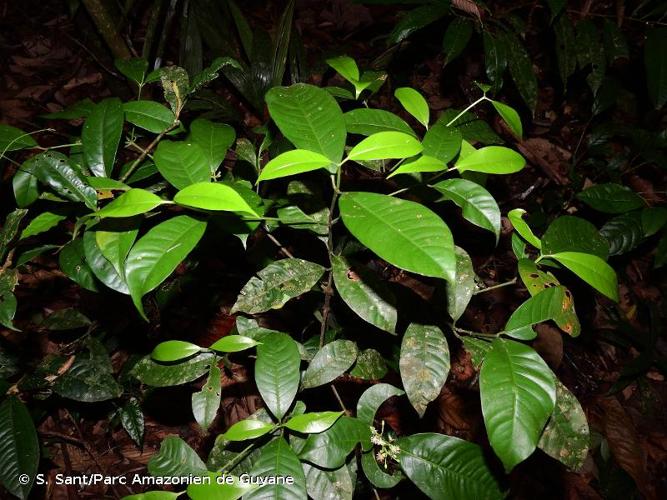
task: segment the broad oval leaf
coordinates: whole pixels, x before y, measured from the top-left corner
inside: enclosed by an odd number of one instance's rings
[[[619,301],[617,278],[616,274],[612,267],[603,260],[597,256],[578,252],[560,252],[549,256],[557,261],[566,267],[580,278],[604,295],[617,302]]]
[[[147,468],[149,473],[154,476],[173,477],[183,477],[191,475],[196,476],[203,476],[208,472],[205,464],[197,454],[184,440],[177,436],[173,435],[169,435],[162,440],[159,451],[150,458]]]
[[[399,101],[405,110],[409,113],[419,122],[425,127],[428,128],[429,124],[429,107],[425,98],[415,89],[408,87],[402,87],[395,90],[394,95]]]
[[[187,358],[199,353],[202,349],[198,346],[189,342],[177,340],[170,340],[168,341],[162,342],[154,348],[151,354],[151,358],[159,362],[172,362]]]
[[[216,351],[228,353],[239,352],[255,346],[260,342],[252,338],[240,335],[228,335],[221,338],[211,345],[209,348]]]
[[[473,23],[468,19],[461,17],[455,17],[448,26],[445,32],[443,39],[444,66],[455,59],[465,49],[472,35],[473,29]]]
[[[250,206],[246,200],[237,190],[230,186],[222,183],[200,182],[182,188],[174,197],[174,202],[180,205],[200,209],[216,211],[226,211],[246,213],[259,218],[259,214]]]
[[[380,194],[361,192],[346,192],[339,198],[339,206],[343,221],[348,230],[362,243],[383,259],[400,268],[423,275],[445,279],[450,281],[454,279],[456,267],[453,239],[448,227],[436,214],[421,204]]]
[[[372,450],[361,455],[361,464],[364,474],[370,483],[377,488],[389,489],[394,487],[402,480],[403,476],[400,471],[395,471],[390,474],[384,471],[376,461],[375,453]]]
[[[309,435],[299,453],[299,459],[327,469],[337,469],[345,463],[347,457],[360,442],[362,450],[366,451],[372,448],[370,427],[365,423],[353,417],[342,416],[328,429],[320,433]]]
[[[387,332],[394,333],[397,320],[396,301],[394,294],[373,272],[366,267],[353,263],[344,257],[332,256],[332,269],[334,282],[337,290],[344,302],[360,317],[369,323]]]
[[[268,408],[275,417],[279,419],[283,418],[291,406],[299,387],[300,379],[300,356],[297,344],[293,339],[284,333],[275,332],[262,337],[262,343],[257,348],[257,360],[255,364],[255,379],[259,392]]]
[[[134,188],[127,191],[95,213],[96,216],[101,218],[114,217],[130,217],[148,212],[160,205],[166,202],[152,192],[142,189]]]
[[[432,157],[437,159],[444,163],[447,163],[454,159],[461,149],[463,140],[462,135],[459,129],[455,127],[448,127],[444,121],[439,120],[425,134],[422,142],[423,146],[423,155]]]
[[[244,495],[244,500],[267,500],[271,499],[290,500],[301,500],[307,497],[305,476],[302,465],[298,457],[284,438],[280,436],[262,447],[259,451],[259,455],[249,472],[251,477],[290,477],[294,480],[292,484],[286,484],[276,480],[273,485],[271,481]]]
[[[172,111],[163,105],[153,101],[142,100],[130,101],[123,104],[123,109],[125,113],[125,119],[130,123],[144,129],[154,133],[160,133],[166,130],[174,124],[175,120],[175,116]]]
[[[541,240],[536,236],[528,225],[523,219],[523,215],[527,212],[522,209],[513,209],[508,214],[508,218],[517,233],[527,242],[536,248],[540,249],[542,246]]]
[[[84,163],[96,177],[109,177],[113,169],[114,163],[122,132],[124,119],[123,106],[120,100],[116,98],[108,98],[95,105],[85,121],[81,135]]]
[[[506,123],[514,135],[520,139],[523,137],[523,130],[521,120],[517,112],[511,107],[499,101],[491,100],[492,104],[498,113]]]
[[[255,314],[267,311],[271,309],[279,309],[291,299],[311,290],[324,273],[325,269],[318,264],[295,258],[289,258],[274,262],[258,272],[256,277],[251,278],[242,289],[232,309],[232,313],[237,312],[243,312],[249,314]]]
[[[193,415],[196,421],[202,429],[206,432],[214,421],[217,415],[221,400],[221,369],[214,363],[210,365],[209,375],[206,382],[202,387],[200,391],[192,394],[191,403]]]
[[[199,145],[204,153],[208,161],[211,173],[215,173],[225,158],[227,151],[234,142],[236,135],[234,128],[227,124],[214,122],[201,118],[196,118],[190,125],[190,133],[189,140],[194,143]]]
[[[0,155],[3,155],[7,152],[15,151],[23,149],[30,148],[37,146],[37,143],[31,135],[17,128],[4,124],[0,124]]]
[[[367,380],[377,380],[381,379],[386,375],[388,370],[386,361],[380,353],[375,349],[369,348],[370,349],[361,350],[358,354],[355,363],[349,372],[350,376]]]
[[[129,294],[129,290],[122,275],[104,255],[98,245],[95,231],[86,231],[83,235],[83,247],[85,259],[88,266],[97,278],[107,286],[114,290],[124,294]]]
[[[457,205],[462,208],[462,214],[465,219],[474,224],[493,233],[498,241],[501,227],[501,219],[500,210],[493,196],[485,189],[481,186],[469,180],[456,178],[442,181],[432,187],[443,194],[444,198],[452,201]]]
[[[144,417],[139,401],[135,397],[131,397],[124,406],[119,409],[119,415],[121,424],[132,440],[140,447],[142,446],[145,426]]]
[[[554,408],[556,396],[555,381],[550,369],[538,354],[531,348],[518,342],[502,339],[495,339],[485,357],[480,374],[480,393],[484,420],[490,444],[508,472],[534,452],[543,429]]]
[[[414,132],[406,122],[395,114],[385,110],[365,108],[358,108],[345,113],[344,117],[346,128],[348,133],[369,136],[379,132],[388,131],[393,131],[400,132],[415,136]]]
[[[614,183],[596,184],[595,185],[577,194],[577,198],[588,205],[592,208],[603,213],[618,214],[628,212],[645,206],[645,202],[640,196],[630,189],[624,186]]]
[[[347,465],[344,465],[337,469],[332,471],[326,470],[304,463],[303,467],[306,478],[307,491],[311,497],[323,500],[352,500],[355,489],[352,475]]]
[[[348,340],[336,340],[323,346],[317,353],[311,361],[303,376],[302,384],[304,388],[313,388],[331,382],[341,375],[353,365],[356,359],[358,352],[356,343]]]
[[[324,168],[332,163],[328,158],[321,154],[301,149],[297,149],[283,153],[269,161],[262,169],[257,181],[261,181],[279,178],[294,175]]]
[[[40,451],[37,433],[31,416],[26,406],[15,396],[9,396],[0,405],[0,448],[2,452],[0,456],[0,480],[5,488],[12,494],[22,499],[27,499],[39,466]],[[22,481],[23,474],[28,478],[26,482]]]
[[[402,469],[410,480],[423,492],[434,500],[442,500],[470,498],[481,499],[501,499],[505,497],[486,462],[482,449],[475,444],[455,437],[432,433],[422,433],[402,438],[397,442],[401,449],[399,460]]]
[[[599,233],[597,229],[593,224],[582,218],[571,216],[562,216],[555,219],[549,226],[542,237],[541,241],[542,245],[541,249],[543,254],[550,254],[569,251],[587,253],[595,255],[606,260],[609,254],[609,245],[605,239]]]
[[[390,178],[396,175],[412,173],[433,172],[443,171],[443,170],[447,169],[447,164],[438,159],[430,156],[422,155],[416,159],[403,163],[386,178]]]
[[[171,274],[180,263],[195,247],[203,235],[206,228],[206,222],[186,215],[180,215],[172,218],[155,226],[139,239],[129,253],[125,265],[125,277],[134,303],[141,315],[145,318],[141,298],[160,284]]]
[[[191,142],[161,141],[156,150],[153,157],[158,170],[163,177],[171,184],[178,189],[182,189],[190,185],[210,181],[211,174],[209,161],[203,150],[198,144]]]
[[[246,418],[246,419],[239,421],[234,424],[222,435],[225,440],[232,441],[243,441],[249,439],[255,439],[268,433],[275,428],[274,424],[251,418]]]
[[[373,425],[376,413],[380,406],[388,399],[394,396],[400,396],[404,394],[403,391],[389,384],[383,383],[379,383],[368,388],[359,398],[357,405],[357,418],[369,425]]]
[[[209,371],[211,365],[215,360],[215,356],[203,353],[178,364],[161,364],[154,361],[148,356],[141,359],[131,370],[131,375],[144,384],[154,387],[168,387],[185,384],[193,381],[199,378]]]
[[[572,297],[565,287],[559,286],[555,286],[544,290],[529,299],[522,304],[513,312],[506,325],[503,334],[517,339],[526,340],[533,340],[537,335],[532,326],[546,321],[551,320],[559,324],[567,322],[570,316],[568,313],[572,301]]]
[[[302,433],[312,434],[322,432],[331,427],[338,419],[342,414],[342,412],[337,412],[327,411],[325,412],[320,412],[306,413],[294,416],[287,421],[284,425],[291,430]]]
[[[97,201],[97,193],[71,165],[69,159],[64,155],[58,152],[52,151],[48,151],[33,157],[24,164],[25,168],[35,176],[39,181],[48,186],[58,194],[70,200],[83,203],[89,208],[95,210]]]
[[[275,87],[268,91],[265,99],[272,118],[284,136],[298,148],[312,151],[323,154],[334,163],[338,163],[342,159],[346,138],[346,130],[342,111],[333,97],[326,90],[307,84],[300,83],[287,87]]]
[[[118,59],[114,60],[114,65],[123,75],[132,81],[140,85],[144,83],[146,72],[148,68],[148,61],[142,58],[134,58],[130,59]]]
[[[438,397],[449,373],[450,365],[450,357],[448,345],[445,337],[441,330],[434,326],[411,323],[407,329],[402,340],[399,364],[401,377],[408,399],[421,418],[425,414],[427,405]]]
[[[488,146],[477,150],[464,158],[457,161],[455,165],[459,172],[470,171],[494,174],[509,174],[517,172],[523,169],[526,163],[525,159],[517,152],[508,148],[500,146]]]
[[[421,152],[423,148],[420,142],[411,135],[400,132],[388,131],[376,133],[368,137],[352,148],[348,155],[348,159],[355,160],[367,161],[374,160],[409,158]]]

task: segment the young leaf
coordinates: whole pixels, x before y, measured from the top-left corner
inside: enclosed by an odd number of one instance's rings
[[[541,241],[542,245],[541,249],[543,254],[551,254],[569,251],[587,253],[596,255],[606,261],[609,254],[609,245],[603,236],[600,235],[597,229],[593,224],[582,218],[571,216],[562,216],[555,219],[549,226],[542,237]]]
[[[190,185],[197,183],[210,181],[211,174],[209,161],[201,147],[196,143],[168,141],[161,141],[158,146],[153,157],[158,170],[163,177],[171,184],[178,189],[182,189]]]
[[[69,159],[64,155],[58,152],[48,151],[33,157],[24,164],[29,171],[42,183],[48,186],[58,194],[70,200],[83,203],[89,208],[94,210],[97,202],[97,193],[71,165]]]
[[[386,131],[388,132],[379,132],[368,137],[352,148],[347,157],[352,160],[375,160],[407,158],[422,152],[422,146],[420,142],[411,135],[400,132]]]
[[[379,132],[390,131],[399,132],[415,136],[415,133],[405,121],[396,115],[386,110],[365,108],[358,108],[345,113],[344,117],[346,128],[348,133],[369,136]]]
[[[436,184],[432,187],[442,193],[444,198],[452,201],[457,205],[462,208],[462,214],[465,219],[474,224],[493,233],[498,241],[500,233],[501,220],[500,210],[494,198],[487,190],[475,183],[464,179],[447,179]]]
[[[141,315],[145,318],[141,298],[165,280],[195,247],[203,235],[206,228],[206,222],[194,218],[186,215],[179,215],[159,224],[150,230],[137,242],[129,253],[125,266],[125,274],[128,286],[134,303]]]
[[[269,265],[257,273],[257,277],[251,278],[242,289],[232,309],[232,313],[239,312],[250,314],[255,314],[281,308],[287,301],[309,291],[319,280],[324,272],[324,268],[317,264],[300,259],[291,258],[277,261]]]
[[[326,63],[347,80],[351,83],[358,82],[360,77],[358,66],[353,58],[346,56],[341,56],[333,58],[327,59]]]
[[[160,205],[166,203],[160,197],[147,190],[134,188],[129,190],[116,199],[99,210],[95,215],[101,218],[105,218],[109,217],[114,218],[130,217],[148,212]]]
[[[462,138],[461,131],[455,127],[447,127],[446,122],[439,120],[427,131],[422,141],[423,147],[423,155],[436,158],[442,162],[447,163],[454,159],[461,149],[462,143]]]
[[[477,285],[475,279],[475,274],[472,262],[468,254],[461,247],[455,246],[456,260],[456,272],[455,281],[447,283],[447,310],[452,320],[457,321],[464,313],[474,293],[477,289]]]
[[[266,102],[272,118],[284,136],[298,148],[320,153],[328,158],[334,163],[338,163],[342,159],[346,138],[345,124],[342,112],[335,100],[327,91],[311,85],[299,83],[288,87],[274,87],[266,95]]]
[[[412,323],[405,332],[401,346],[399,366],[401,378],[408,398],[420,417],[424,415],[427,405],[438,396],[447,378],[450,367],[450,358],[448,344],[441,330],[435,326],[423,325]]]
[[[438,159],[430,156],[421,156],[416,159],[406,162],[402,164],[390,174],[386,177],[389,178],[401,174],[442,171],[447,169],[447,164]]]
[[[306,389],[316,387],[331,382],[348,370],[354,363],[357,357],[358,351],[356,344],[348,340],[336,340],[325,345],[319,350],[310,363],[307,369],[303,375],[302,386]]]
[[[268,423],[252,418],[246,418],[246,419],[239,421],[234,424],[222,435],[224,440],[231,441],[241,441],[258,438],[268,433],[276,427],[272,423]]]
[[[513,209],[508,214],[508,218],[517,233],[527,242],[536,248],[540,249],[542,245],[541,240],[535,236],[532,230],[523,219],[523,215],[527,212],[522,209]]]
[[[467,19],[460,17],[455,17],[448,26],[445,32],[443,39],[444,67],[461,54],[467,45],[473,33],[473,23]]]
[[[283,153],[268,162],[261,171],[257,181],[261,181],[279,178],[294,175],[324,168],[330,165],[331,161],[326,157],[321,154],[301,149],[297,149]]]
[[[533,453],[539,440],[542,430],[554,408],[556,396],[555,382],[552,372],[539,355],[531,348],[518,342],[501,339],[495,339],[485,357],[480,374],[480,393],[484,420],[490,444],[508,472]]]
[[[375,326],[390,333],[394,333],[397,319],[396,302],[395,296],[387,286],[372,272],[366,267],[354,264],[344,257],[332,256],[332,267],[334,282],[337,290],[344,302],[362,319]]]
[[[597,184],[577,194],[577,198],[585,203],[594,209],[604,213],[614,214],[618,214],[644,207],[645,203],[643,199],[633,191],[626,187],[618,184],[610,183],[604,184]]]
[[[26,406],[15,396],[8,396],[0,405],[0,447],[3,451],[0,455],[0,480],[5,488],[12,494],[22,499],[27,499],[31,489],[38,470],[40,450],[37,434],[32,418]],[[24,474],[27,480],[23,481]]]
[[[222,183],[199,182],[183,188],[174,196],[174,202],[180,205],[207,210],[218,211],[226,211],[237,212],[257,217],[260,215],[250,206],[246,200],[237,190],[230,186]]]
[[[361,192],[346,192],[339,198],[339,207],[343,221],[348,230],[362,243],[376,254],[390,263],[402,269],[420,274],[453,281],[455,274],[455,259],[453,239],[447,225],[433,212],[421,204],[380,194]]]
[[[109,177],[113,169],[117,151],[122,133],[124,117],[122,102],[116,98],[108,98],[95,105],[84,124],[81,135],[84,163],[96,177]]]
[[[291,406],[299,387],[300,379],[300,356],[296,342],[290,337],[283,333],[275,332],[262,337],[262,343],[257,348],[257,359],[255,365],[255,379],[260,395],[270,411],[276,418],[281,419],[285,416]]]
[[[505,497],[487,464],[482,449],[477,445],[455,437],[434,433],[421,433],[402,438],[398,441],[401,451],[399,461],[402,469],[410,480],[427,496],[435,500],[443,500],[455,498],[482,498],[490,500],[499,500]]]
[[[425,98],[415,89],[408,87],[402,87],[395,90],[394,95],[399,101],[405,110],[426,128],[428,129],[430,113],[428,104]]]
[[[199,392],[193,393],[191,403],[194,418],[203,430],[207,431],[215,419],[217,415],[221,399],[221,369],[214,363],[212,363],[210,369],[207,381]]]
[[[125,113],[125,119],[130,123],[144,129],[157,134],[162,132],[172,126],[175,121],[175,117],[172,111],[161,104],[153,101],[143,100],[137,101],[130,101],[123,104],[123,109]]]
[[[323,432],[332,426],[342,414],[342,412],[337,412],[327,411],[325,412],[321,412],[307,413],[295,416],[291,418],[285,423],[285,427],[291,430],[302,433],[311,434]]]
[[[226,124],[213,122],[202,118],[197,118],[190,124],[190,141],[200,146],[208,160],[211,173],[215,173],[225,158],[227,151],[234,142],[236,135],[234,128]]]
[[[521,139],[523,135],[523,130],[521,120],[517,112],[511,107],[499,101],[492,100],[491,102],[498,113],[506,123],[512,132],[517,138]]]
[[[209,348],[216,351],[226,353],[239,352],[256,346],[259,342],[252,338],[240,335],[228,335],[221,338],[211,345]]]
[[[538,445],[540,449],[572,470],[577,471],[582,468],[588,454],[590,438],[588,423],[584,412],[576,397],[556,378],[556,404],[552,415],[540,438]]]
[[[463,159],[459,158],[455,165],[459,172],[470,171],[487,173],[492,174],[509,174],[517,172],[523,169],[526,163],[525,159],[518,153],[508,148],[500,146],[488,146],[475,151]]]
[[[153,350],[151,354],[152,359],[159,362],[172,362],[187,358],[199,353],[202,349],[200,347],[189,342],[174,340],[170,340],[158,344]]]
[[[257,459],[250,470],[251,477],[289,477],[293,478],[293,483],[288,485],[277,480],[273,485],[271,481],[244,495],[244,499],[249,500],[269,499],[294,500],[301,500],[307,497],[305,476],[302,465],[298,457],[284,438],[280,436],[261,448]]]
[[[612,300],[618,302],[619,298],[618,291],[618,287],[616,274],[612,267],[598,256],[577,252],[561,252],[549,256],[566,267],[598,291]]]
[[[67,216],[47,211],[40,214],[33,218],[21,233],[19,239],[21,240],[47,231],[58,225],[61,221],[66,219]]]

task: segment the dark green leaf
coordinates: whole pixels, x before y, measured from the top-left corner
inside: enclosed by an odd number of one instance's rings
[[[445,15],[449,10],[449,2],[445,3],[433,3],[412,9],[403,15],[391,32],[388,37],[387,43],[391,45],[399,43],[407,38],[413,33],[436,21]]]
[[[353,342],[348,340],[336,340],[323,346],[314,357],[303,375],[302,386],[306,389],[316,387],[331,382],[341,375],[351,367],[355,361],[358,353],[357,345]]]
[[[0,405],[0,451],[0,480],[5,488],[12,494],[22,499],[27,499],[33,485],[34,479],[37,473],[40,455],[40,449],[36,430],[30,414],[26,406],[15,396],[9,396]],[[25,484],[21,479],[24,475],[28,478]]]
[[[403,391],[389,384],[383,383],[379,383],[368,388],[359,398],[357,405],[357,418],[361,421],[372,426],[375,419],[375,415],[380,406],[388,399],[394,396],[400,396],[404,394]]]
[[[360,441],[363,450],[371,449],[370,432],[369,425],[353,417],[343,416],[338,419],[334,425],[324,432],[309,435],[303,447],[299,453],[299,459],[327,469],[337,469],[345,463],[347,457]]]
[[[207,470],[206,466],[193,449],[183,440],[180,437],[173,435],[165,437],[161,444],[159,452],[152,456],[148,464],[148,471],[152,476],[167,477],[202,476],[206,474]]]
[[[176,116],[179,115],[185,103],[186,96],[190,90],[189,78],[187,73],[183,68],[176,66],[171,66],[160,69],[160,78],[164,93],[165,99],[169,104]]]
[[[290,446],[283,437],[278,437],[260,449],[259,456],[250,471],[251,477],[291,477],[294,481],[292,485],[282,484],[278,481],[274,484],[266,484],[251,492],[244,495],[244,499],[251,500],[277,499],[284,500],[301,500],[306,498],[306,480],[301,462]]]
[[[120,100],[116,98],[108,98],[95,105],[85,121],[81,135],[84,163],[96,177],[109,177],[113,169],[117,151],[122,133],[124,117],[123,106]]]
[[[26,160],[16,171],[12,179],[12,187],[17,206],[22,208],[30,205],[36,201],[39,197],[38,178],[34,175],[34,171],[36,164],[30,160]]]
[[[626,187],[618,184],[610,183],[604,184],[597,184],[577,194],[577,198],[596,210],[606,213],[615,214],[624,213],[636,209],[644,207],[645,203],[643,199],[633,191]]]
[[[130,101],[123,104],[123,109],[125,113],[125,117],[128,122],[139,127],[154,133],[161,133],[173,125],[175,120],[175,117],[172,111],[161,104],[153,101],[141,100],[137,101]]]
[[[374,349],[367,349],[359,352],[355,363],[348,375],[367,380],[378,380],[384,377],[388,371],[386,362],[380,353]]]
[[[533,70],[533,66],[531,58],[521,40],[514,35],[506,33],[506,40],[508,55],[509,71],[520,94],[533,115],[536,108],[538,94],[537,79]]]
[[[661,108],[667,101],[667,63],[664,56],[667,51],[667,28],[661,27],[648,30],[644,50],[644,59],[646,70],[647,83],[649,95],[656,108]]]
[[[230,126],[226,124],[213,122],[199,117],[190,124],[190,141],[200,146],[208,160],[211,173],[215,173],[225,158],[227,151],[234,142],[236,135],[235,130]]]
[[[44,328],[53,331],[61,331],[89,327],[92,323],[90,319],[78,310],[73,308],[66,308],[55,311],[42,320],[39,324],[40,328]]]
[[[129,290],[124,278],[108,259],[104,256],[99,247],[96,238],[96,233],[93,231],[86,231],[83,236],[83,249],[86,262],[93,274],[108,287],[123,294],[129,294]]]
[[[262,337],[262,343],[257,348],[257,360],[255,366],[255,379],[260,395],[271,412],[277,419],[282,419],[288,411],[298,390],[300,381],[300,356],[296,342],[284,333],[275,332]]]
[[[483,32],[484,56],[487,77],[493,85],[493,91],[496,92],[502,87],[503,75],[507,67],[508,61],[508,49],[505,38],[501,36],[495,36],[485,29]]]
[[[184,384],[190,382],[199,378],[209,370],[211,363],[215,361],[215,356],[207,354],[201,354],[181,363],[166,365],[154,362],[149,356],[142,358],[132,369],[131,374],[141,382],[149,386],[156,387],[167,387]]]
[[[445,122],[438,120],[426,133],[423,140],[423,155],[436,158],[442,162],[447,163],[455,158],[459,152],[461,147],[462,139],[461,131],[455,127],[447,127]]]
[[[126,77],[130,80],[140,85],[144,83],[146,72],[148,68],[148,61],[141,58],[134,58],[130,59],[116,59],[114,62],[115,67]]]
[[[86,261],[84,247],[82,238],[77,238],[64,246],[59,254],[59,265],[62,271],[71,279],[84,288],[93,291],[97,291],[97,287],[94,275],[90,267]]]
[[[616,23],[609,19],[605,19],[603,36],[606,59],[610,64],[621,58],[629,58],[629,49],[627,41],[624,34]]]
[[[605,54],[598,30],[592,20],[588,19],[584,19],[576,24],[576,31],[577,61],[580,69],[587,69],[590,65],[590,72],[586,79],[593,93],[596,94],[601,84],[605,74],[606,66],[606,61]]]
[[[211,364],[208,379],[200,391],[192,394],[192,410],[196,421],[205,432],[206,432],[215,419],[217,415],[221,400],[221,369],[215,364]]]
[[[64,155],[60,153],[52,151],[48,151],[33,157],[23,165],[44,184],[48,186],[58,194],[70,200],[84,203],[89,209],[95,209],[97,201],[97,193],[72,166],[68,158]]]
[[[18,150],[35,147],[37,143],[30,134],[28,134],[17,128],[4,124],[0,124],[0,157],[4,156],[5,153]]]
[[[467,45],[473,33],[473,24],[470,20],[456,16],[451,22],[446,29],[443,39],[444,65],[448,64],[461,54]]]
[[[5,221],[0,231],[0,260],[4,259],[9,249],[9,247],[18,234],[19,227],[23,219],[28,212],[28,209],[15,209],[6,216]]]
[[[134,442],[140,447],[142,446],[144,431],[144,416],[139,403],[135,397],[129,399],[125,405],[119,409],[120,420],[123,427]]]
[[[325,470],[304,463],[303,467],[306,478],[307,491],[312,498],[332,500],[352,500],[355,488],[354,482],[348,466],[345,465],[333,471]]]
[[[455,279],[452,283],[447,283],[447,311],[452,319],[456,322],[463,314],[477,288],[473,266],[472,262],[468,254],[461,248],[457,246],[455,247],[456,259],[456,272]]]
[[[609,254],[609,245],[604,237],[600,236],[599,232],[593,224],[582,218],[571,216],[560,216],[551,223],[542,237],[541,241],[542,245],[542,253],[549,254],[572,251],[592,254],[606,260]]]
[[[607,240],[609,247],[609,255],[612,256],[626,253],[634,249],[642,242],[644,237],[641,214],[637,212],[631,212],[617,216],[606,222],[600,230],[599,234]]]
[[[575,31],[571,21],[567,15],[559,15],[553,25],[556,42],[555,46],[561,80],[564,87],[567,87],[568,79],[575,71],[577,64],[577,45]]]

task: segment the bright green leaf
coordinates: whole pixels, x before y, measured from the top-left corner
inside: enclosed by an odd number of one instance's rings
[[[617,302],[619,300],[617,279],[616,274],[611,266],[597,256],[578,252],[561,252],[549,256],[556,260],[604,295]]]
[[[148,212],[165,203],[160,197],[146,190],[135,188],[127,191],[119,197],[106,205],[95,214],[97,217],[104,218],[110,217],[115,218],[130,217]]]
[[[513,209],[508,214],[509,219],[516,232],[527,242],[536,248],[540,249],[542,245],[541,240],[535,236],[532,230],[523,219],[523,215],[527,212],[522,209]]]
[[[268,408],[276,418],[282,419],[288,411],[298,390],[300,381],[300,356],[296,342],[290,337],[283,333],[275,332],[262,337],[262,343],[257,348],[257,360],[255,364],[255,379],[259,392]]]
[[[171,184],[178,189],[182,189],[193,184],[210,181],[211,175],[209,160],[203,150],[198,144],[190,142],[161,141],[156,150],[153,157],[158,170],[163,177]]]
[[[183,188],[174,196],[174,202],[180,205],[207,210],[218,211],[227,211],[244,213],[257,217],[260,215],[248,204],[246,199],[235,189],[228,185],[220,183],[199,182]]]
[[[257,181],[261,181],[279,178],[303,173],[324,168],[331,164],[330,160],[321,154],[301,149],[297,149],[283,153],[269,161],[262,169]]]
[[[500,146],[487,146],[472,153],[464,158],[457,161],[455,166],[460,172],[469,171],[479,172],[493,174],[509,174],[517,172],[523,169],[526,163],[525,159],[517,152],[508,148]]]
[[[429,124],[429,119],[430,113],[428,104],[425,98],[415,89],[408,87],[402,87],[395,90],[394,95],[399,101],[405,110],[409,113],[419,122],[425,127],[428,128]]]
[[[178,340],[170,340],[158,344],[152,351],[151,356],[155,361],[162,362],[172,362],[191,357],[201,351],[200,347],[192,343]]]
[[[387,131],[385,132],[379,132],[368,137],[352,148],[347,157],[352,160],[375,160],[407,158],[422,152],[422,146],[420,142],[411,135],[400,132]]]
[[[125,113],[125,119],[130,123],[144,129],[154,133],[161,133],[173,125],[175,121],[175,117],[172,111],[163,105],[153,101],[141,100],[137,101],[130,101],[123,104],[123,109]]]
[[[324,431],[331,427],[338,419],[342,414],[342,412],[337,412],[328,411],[322,412],[306,413],[292,417],[284,425],[289,429],[298,432],[308,434],[319,433]]]

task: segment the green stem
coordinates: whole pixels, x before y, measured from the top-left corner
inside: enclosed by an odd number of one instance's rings
[[[139,165],[143,161],[153,148],[155,148],[162,138],[170,131],[177,127],[179,123],[178,117],[177,115],[174,121],[171,126],[170,126],[159,134],[137,158],[124,175],[119,179],[121,182],[125,182]]]
[[[450,126],[454,123],[467,112],[473,108],[478,104],[484,101],[485,100],[489,100],[486,96],[485,94],[477,100],[475,101],[467,107],[462,111],[448,123],[447,122],[446,127]]]
[[[237,455],[222,466],[219,470],[224,473],[226,472],[238,464],[241,460],[245,458],[255,445],[256,444],[252,443],[245,448]]]
[[[328,231],[326,244],[330,265],[328,273],[326,286],[324,291],[325,295],[322,311],[322,320],[320,332],[320,338],[319,347],[323,348],[330,309],[330,304],[333,293],[333,237],[334,213],[340,192],[340,188],[342,165],[346,160],[344,160],[339,166],[335,175],[335,183],[333,180],[335,174],[332,174],[333,191],[327,223]]]

